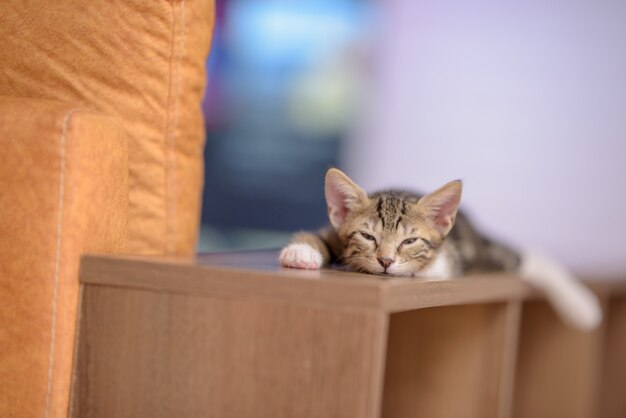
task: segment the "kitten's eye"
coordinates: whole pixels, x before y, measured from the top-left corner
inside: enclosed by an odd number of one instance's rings
[[[401,245],[408,245],[412,244],[416,242],[417,238],[410,238],[408,239],[404,239],[406,240],[402,241]]]
[[[371,241],[376,242],[376,238],[371,235],[364,232],[360,232],[360,233],[363,237],[364,238]]]

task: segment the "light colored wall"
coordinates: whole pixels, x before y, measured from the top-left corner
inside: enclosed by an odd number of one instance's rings
[[[345,169],[368,190],[398,185],[428,191],[453,178],[465,180],[464,205],[484,229],[522,247],[542,248],[578,272],[593,276],[626,275],[626,2],[618,0],[600,1],[533,1],[507,5],[503,2],[390,0],[380,3],[386,13],[376,45],[369,103],[362,120],[344,150]]]

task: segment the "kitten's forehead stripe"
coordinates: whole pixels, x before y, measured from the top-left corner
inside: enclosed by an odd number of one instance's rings
[[[406,202],[404,198],[402,198],[401,201],[401,206],[400,213],[396,222],[396,224],[395,229],[398,230],[398,228],[402,219],[406,212]]]
[[[383,229],[386,229],[390,231],[397,229],[401,217],[402,197],[398,195],[391,195],[387,196],[379,196],[378,214],[382,221],[383,225]]]
[[[383,210],[383,199],[380,195],[378,198],[377,210],[378,214],[378,215],[381,220],[383,229],[385,228],[385,220],[384,218],[382,208]]]

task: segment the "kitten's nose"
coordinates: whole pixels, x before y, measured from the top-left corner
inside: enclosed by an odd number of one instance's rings
[[[382,267],[387,268],[395,261],[395,259],[390,257],[377,257],[378,261]]]

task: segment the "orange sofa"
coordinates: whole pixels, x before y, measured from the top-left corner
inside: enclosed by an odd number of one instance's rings
[[[76,316],[79,256],[84,253],[118,253],[193,256],[197,236],[203,172],[202,159],[204,132],[200,105],[205,83],[205,61],[210,48],[213,23],[213,0],[136,0],[114,1],[74,0],[36,1],[6,0],[0,10],[0,222],[0,417],[67,416]]]

